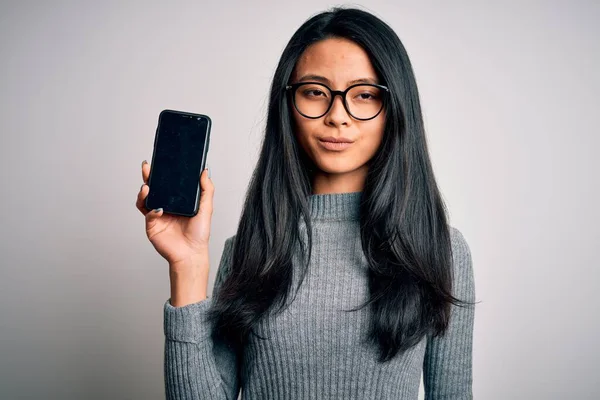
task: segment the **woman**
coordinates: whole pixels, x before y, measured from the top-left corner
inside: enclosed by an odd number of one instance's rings
[[[144,209],[143,202],[149,188],[144,184],[138,196],[138,208],[145,214],[147,237],[170,265],[171,297],[164,305],[165,353],[165,383],[167,398],[236,399],[241,388],[245,399],[417,399],[422,371],[427,398],[472,399],[472,346],[474,285],[470,250],[461,232],[447,223],[447,214],[430,164],[415,78],[406,51],[391,28],[375,16],[358,9],[335,8],[310,18],[298,29],[283,52],[272,82],[265,136],[257,165],[252,177],[236,235],[226,239],[211,298],[206,297],[209,266],[208,247],[214,188],[206,170],[200,177],[202,191],[199,215],[192,218],[178,217]],[[146,183],[151,166],[143,162],[143,178]]]

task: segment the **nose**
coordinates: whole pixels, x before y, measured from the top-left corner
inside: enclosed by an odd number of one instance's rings
[[[343,97],[341,93],[337,93],[333,95],[332,104],[330,109],[326,116],[326,123],[329,124],[341,125],[342,124],[347,124],[351,117],[350,116],[345,108],[343,101]]]

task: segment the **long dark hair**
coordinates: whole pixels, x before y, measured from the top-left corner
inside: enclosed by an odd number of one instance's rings
[[[296,246],[300,246],[305,262],[300,285],[305,276],[310,258],[312,239],[308,199],[311,194],[311,176],[305,154],[295,139],[290,104],[284,92],[298,59],[307,47],[316,42],[329,38],[344,38],[354,41],[366,51],[382,83],[388,86],[390,93],[386,106],[385,132],[381,146],[371,160],[360,203],[360,226],[362,247],[369,265],[370,300],[361,307],[371,306],[371,327],[367,337],[370,342],[379,346],[381,362],[391,360],[397,353],[416,345],[425,334],[440,335],[448,328],[451,304],[466,303],[452,296],[452,247],[446,209],[437,186],[429,157],[416,82],[406,50],[393,30],[376,16],[359,9],[335,7],[307,20],[293,35],[282,54],[271,85],[266,129],[258,161],[250,182],[238,227],[233,243],[229,271],[214,297],[209,317],[215,321],[213,335],[225,341],[237,351],[243,348],[250,333],[256,335],[252,328],[275,303],[280,311],[285,306],[292,283],[292,255]],[[307,226],[308,244],[302,241],[299,226],[302,218]]]

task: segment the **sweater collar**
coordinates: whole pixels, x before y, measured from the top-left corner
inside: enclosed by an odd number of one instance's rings
[[[310,215],[311,219],[316,220],[359,220],[360,203],[363,192],[348,192],[346,193],[313,194],[308,196]]]

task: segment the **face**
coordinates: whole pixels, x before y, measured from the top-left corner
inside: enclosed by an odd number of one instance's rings
[[[381,111],[377,117],[363,121],[354,118],[345,110],[341,96],[336,96],[330,110],[323,116],[317,119],[310,119],[300,114],[296,108],[292,106],[294,117],[296,139],[316,167],[313,185],[313,192],[350,191],[361,191],[368,167],[367,163],[374,155],[382,142],[385,117],[385,110]],[[378,79],[367,53],[355,43],[347,39],[331,38],[316,43],[307,48],[298,61],[291,79],[292,83],[307,81],[323,83],[333,90],[343,91],[358,79],[367,79],[367,83],[381,83]],[[349,139],[351,143],[343,145],[327,143],[328,137]],[[328,94],[311,92],[310,96],[328,96]],[[362,101],[362,97],[357,97],[355,93],[353,97]],[[330,186],[332,190],[328,190],[324,186]],[[349,92],[347,100],[351,101]]]

